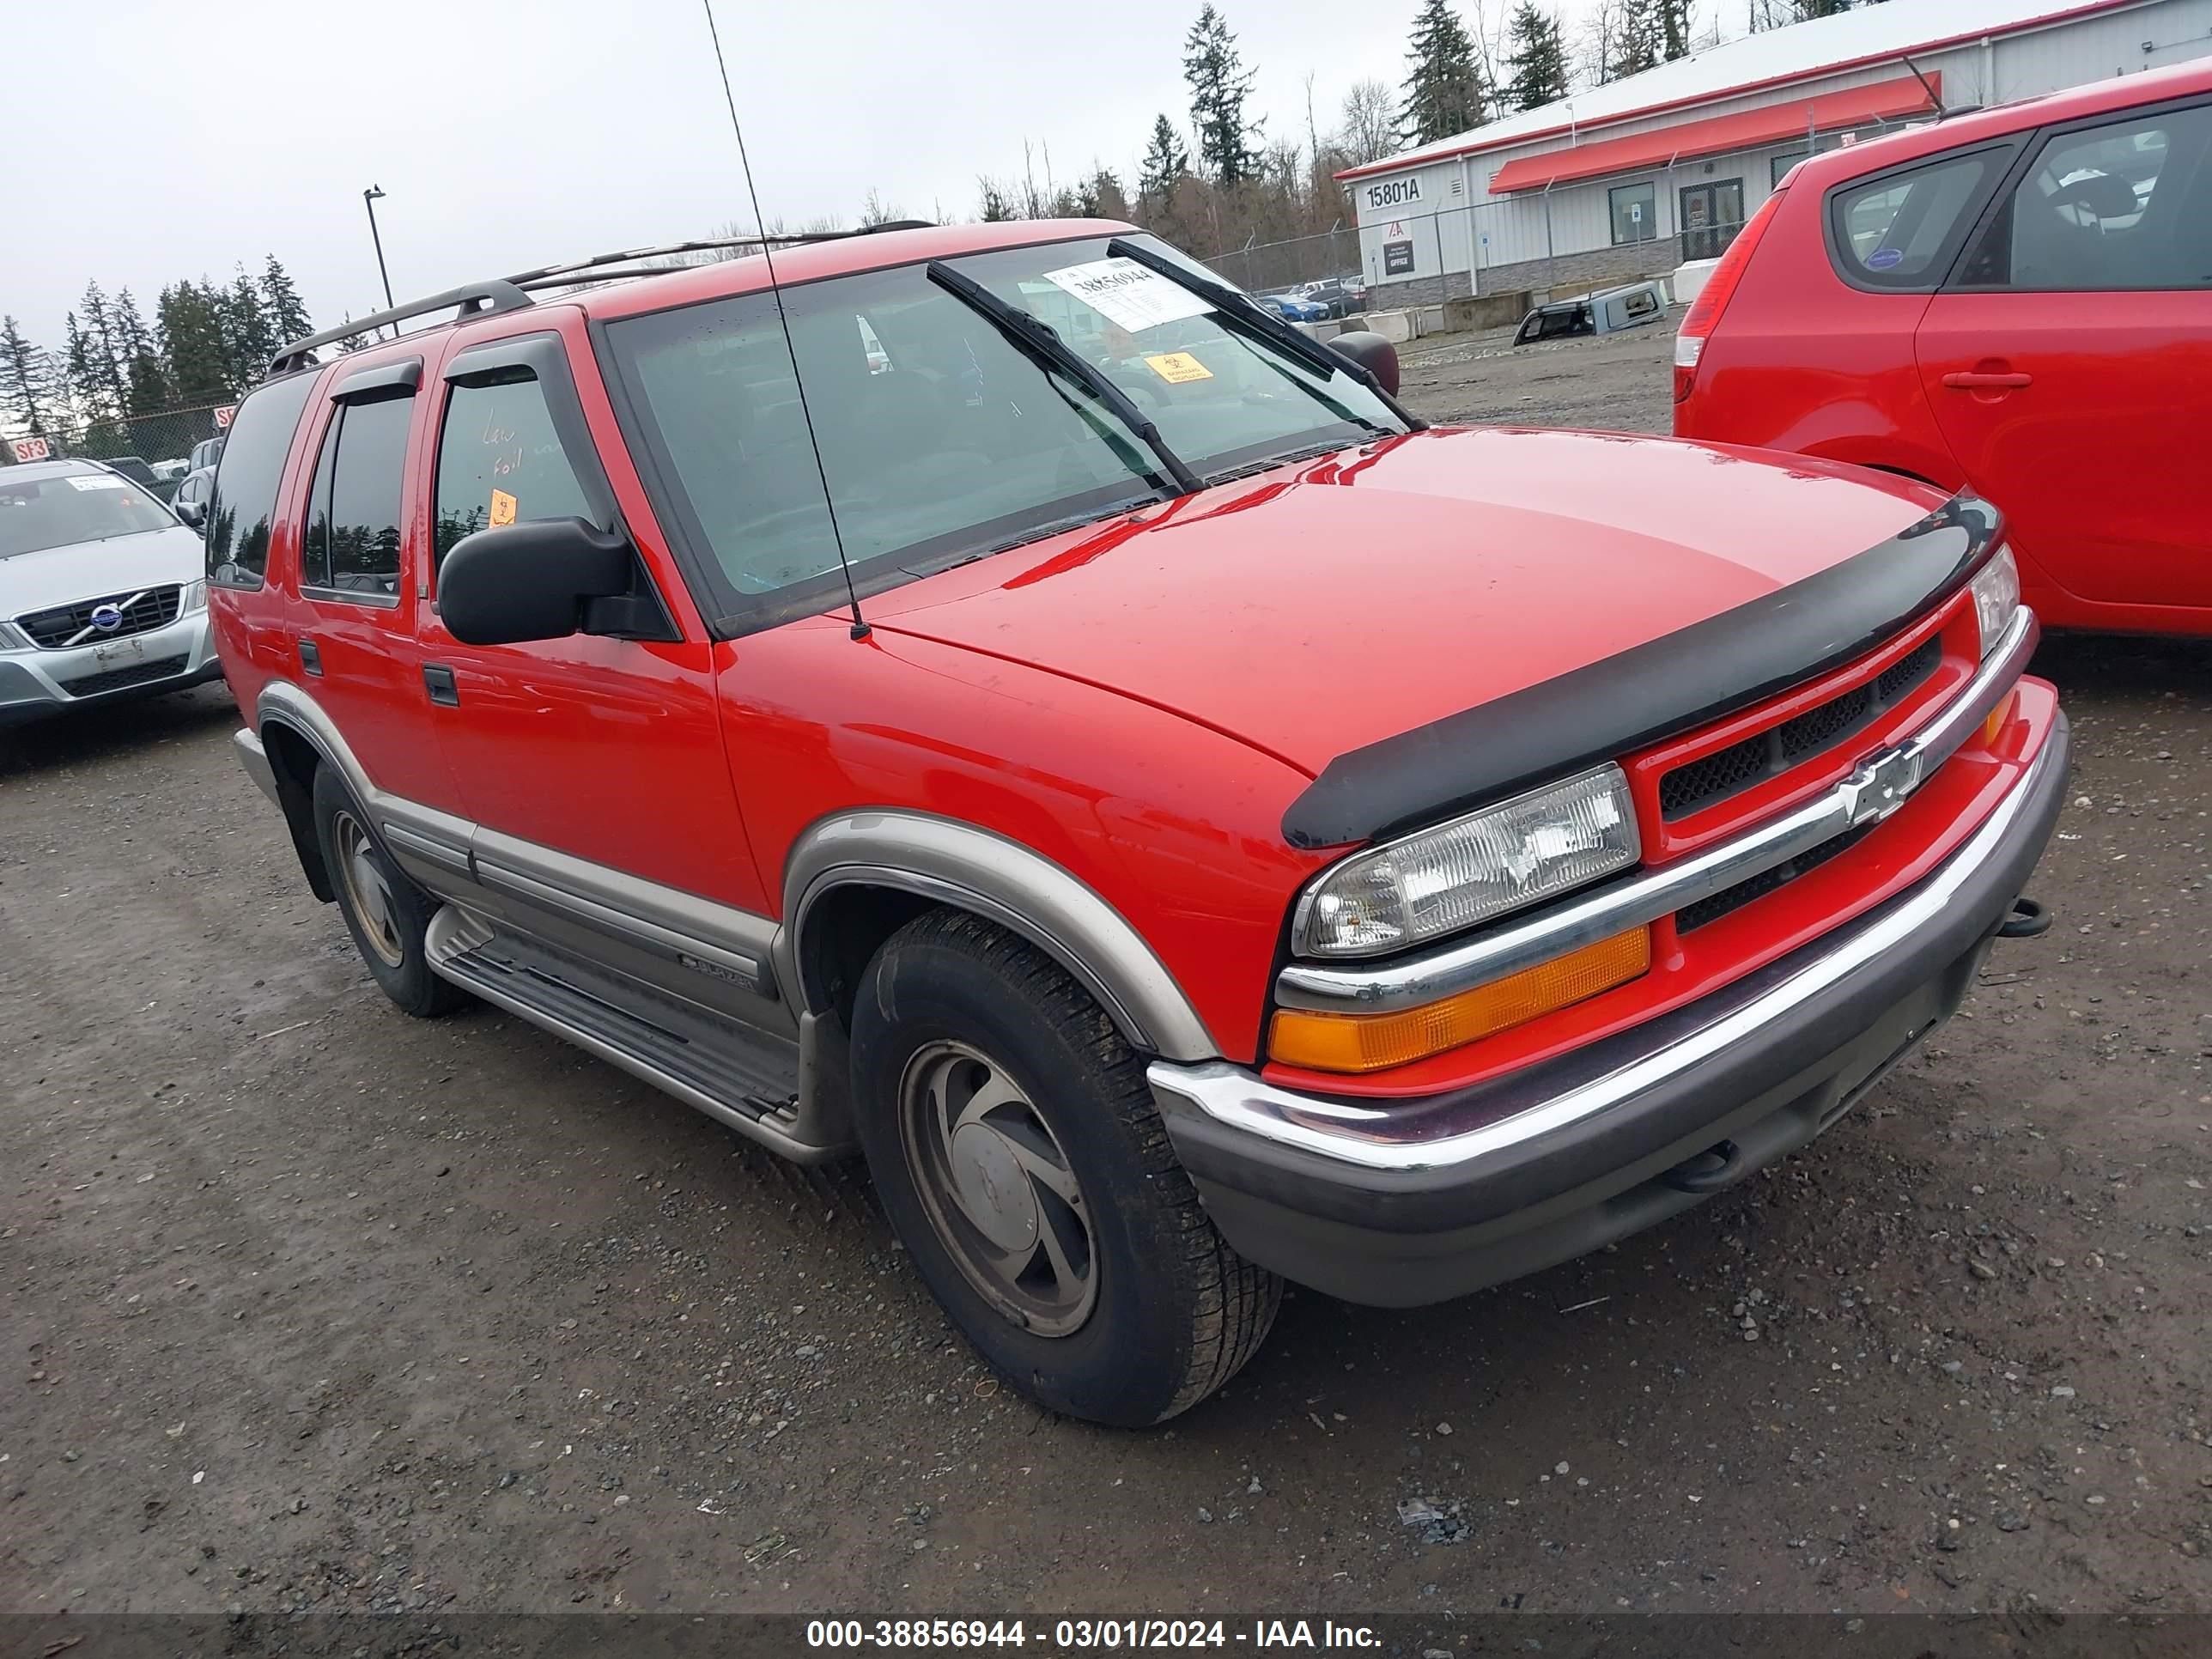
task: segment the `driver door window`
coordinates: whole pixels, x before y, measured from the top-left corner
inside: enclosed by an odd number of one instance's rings
[[[538,381],[526,376],[490,386],[457,386],[451,390],[438,455],[434,556],[439,563],[461,538],[481,530],[517,522],[574,516],[591,519],[593,513],[561,443]]]

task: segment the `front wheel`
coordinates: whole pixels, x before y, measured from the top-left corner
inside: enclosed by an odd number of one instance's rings
[[[1213,1227],[1170,1143],[1145,1080],[1143,1063],[1082,987],[1042,952],[971,915],[944,910],[912,921],[883,946],[863,976],[852,1025],[853,1079],[859,1136],[887,1214],[933,1293],[983,1358],[1023,1394],[1054,1411],[1119,1426],[1148,1426],[1186,1410],[1225,1383],[1261,1344],[1279,1305],[1281,1281],[1237,1256]]]
[[[393,1003],[410,1014],[428,1018],[452,1012],[469,1000],[466,992],[433,974],[428,961],[424,933],[437,905],[394,866],[368,828],[368,816],[335,771],[325,766],[316,772],[313,793],[313,814],[320,849],[343,916],[368,973]]]

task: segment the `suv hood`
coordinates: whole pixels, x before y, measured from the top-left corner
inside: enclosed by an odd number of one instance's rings
[[[204,572],[204,552],[199,532],[181,526],[96,541],[66,544],[0,560],[0,617],[11,617],[92,599],[197,580]]]
[[[870,622],[1069,676],[1164,708],[1236,737],[1314,776],[1347,751],[1540,684],[1765,597],[1899,535],[1942,501],[1929,488],[1828,463],[1656,438],[1551,430],[1433,428],[1200,493],[1142,514],[978,562],[868,600]],[[1857,636],[1840,620],[1836,649]]]

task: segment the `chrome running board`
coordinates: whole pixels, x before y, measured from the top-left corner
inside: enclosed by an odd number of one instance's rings
[[[821,1115],[804,1109],[801,1046],[745,1026],[448,902],[432,918],[425,937],[428,964],[440,976],[613,1064],[787,1158],[810,1164],[843,1155],[851,1149],[843,1136],[822,1133]]]

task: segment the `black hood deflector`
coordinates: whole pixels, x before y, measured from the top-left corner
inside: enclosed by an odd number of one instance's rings
[[[1774,592],[1583,668],[1336,757],[1287,809],[1282,824],[1286,842],[1302,849],[1361,842],[1437,819],[1639,748],[1764,699],[1868,652],[1941,605],[1968,580],[2000,544],[2002,517],[1990,503],[1964,493],[1890,539]]]

